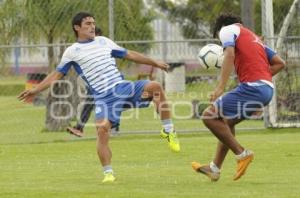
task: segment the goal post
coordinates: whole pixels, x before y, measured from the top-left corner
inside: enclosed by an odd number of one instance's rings
[[[272,0],[261,0],[261,14],[262,20],[261,18],[262,24],[262,33],[265,38],[265,41],[267,45],[274,49],[274,39],[273,41],[274,35],[273,12],[273,9]],[[276,105],[276,84],[274,83],[275,88],[274,89],[274,95],[271,102],[270,103],[264,110],[264,117],[265,127],[272,127],[275,125],[276,121],[277,110]]]
[[[278,35],[274,36],[273,9],[273,4],[272,0],[261,0],[262,22],[262,31],[266,44],[274,49],[286,60],[288,67],[286,71],[280,73],[273,78],[274,86],[274,95],[271,102],[264,110],[264,118],[265,126],[277,128],[282,127],[300,127],[300,85],[299,81],[300,77],[300,67],[299,63],[300,57],[300,37],[294,38],[287,37],[288,28],[291,24],[296,12],[299,7],[299,0],[294,0],[289,9],[289,11],[285,17],[280,31]]]

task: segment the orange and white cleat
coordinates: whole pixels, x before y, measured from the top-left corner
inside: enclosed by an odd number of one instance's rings
[[[220,172],[213,172],[210,167],[209,165],[200,165],[200,163],[196,162],[192,162],[192,168],[197,172],[201,173],[205,175],[209,178],[214,182],[219,180],[220,176]]]
[[[241,159],[237,160],[237,171],[233,179],[234,180],[236,181],[237,180],[246,173],[246,171],[249,165],[252,161],[254,158],[254,153],[252,151],[248,150],[246,150],[247,154],[246,156]]]

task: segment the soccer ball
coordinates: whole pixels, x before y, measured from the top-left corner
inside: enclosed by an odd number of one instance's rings
[[[215,67],[220,69],[223,61],[223,48],[220,46],[216,44],[208,44],[206,45],[200,49],[200,50],[197,57],[202,67],[210,68]]]

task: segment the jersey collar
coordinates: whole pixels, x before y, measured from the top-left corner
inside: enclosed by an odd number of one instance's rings
[[[87,39],[89,40],[81,41],[77,41],[77,42],[82,44],[87,43],[93,42],[95,40],[93,39]]]

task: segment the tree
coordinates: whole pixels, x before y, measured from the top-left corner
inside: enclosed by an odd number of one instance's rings
[[[176,4],[171,1],[160,0],[156,0],[156,5],[161,8],[165,12],[166,12],[169,18],[172,22],[176,22],[182,25],[182,32],[184,37],[189,39],[208,38],[212,38],[211,31],[214,24],[215,18],[219,13],[224,12],[231,12],[236,14],[240,14],[240,6],[239,1],[235,0],[221,0],[223,1],[215,0],[209,0],[205,1],[201,0],[190,0],[185,4]]]
[[[17,0],[13,0],[9,1],[6,1],[0,2],[0,19],[1,17],[0,26],[1,31],[0,38],[0,42],[2,45],[17,44],[17,41],[18,37],[16,36],[21,29],[22,18],[20,12],[19,14],[20,6],[18,3],[17,5]],[[9,56],[10,54],[10,50],[6,48],[2,48],[1,50],[0,48],[0,60],[1,70],[4,70],[6,65],[6,60]],[[0,72],[3,74],[4,71]]]
[[[150,23],[155,17],[151,10],[146,10],[144,6],[143,1],[137,0],[125,0],[121,1],[115,1],[115,15],[116,13],[115,22],[115,40],[119,41],[142,40],[153,40],[153,30]],[[125,44],[124,47],[144,52],[150,48],[150,44]]]
[[[72,31],[70,27],[71,19],[73,14],[77,8],[84,5],[81,1],[77,0],[68,0],[64,1],[56,0],[46,0],[42,1],[32,0],[25,0],[23,6],[23,11],[24,21],[22,33],[25,41],[31,43],[39,43],[45,40],[47,44],[59,43],[64,42],[72,40],[73,35]],[[49,69],[52,70],[56,65],[59,59],[55,57],[55,50],[51,45],[48,49],[48,61]]]
[[[287,31],[293,19],[297,9],[296,5],[297,7],[298,0],[294,0],[293,4],[292,5],[289,10],[288,14],[286,16],[282,26],[281,27],[279,34],[279,37],[277,41],[276,46],[277,50],[278,50],[282,49],[283,41],[283,36],[284,38],[287,34]]]
[[[188,0],[187,3],[178,4],[173,1],[169,0],[155,0],[156,6],[166,13],[171,22],[176,22],[182,25],[182,33],[184,37],[189,39],[206,38],[211,38],[213,34],[211,34],[213,27],[215,19],[220,13],[225,12],[230,12],[237,15],[241,15],[241,8],[240,1],[236,0]],[[290,5],[292,4],[293,0],[274,0],[273,3],[274,23],[275,33],[278,33],[280,29],[284,19],[289,10]],[[261,33],[261,0],[255,0],[255,32],[260,35]],[[297,27],[293,27],[291,28],[297,29]]]
[[[103,29],[105,35],[108,30],[108,0],[91,0],[87,1],[77,0],[45,0],[41,1],[37,0],[5,0],[0,3],[2,13],[1,16],[7,16],[8,19],[14,16],[20,16],[16,30],[3,28],[4,33],[1,32],[0,41],[6,40],[3,35],[12,35],[15,37],[22,37],[22,42],[31,43],[44,43],[51,44],[71,42],[75,41],[74,34],[71,27],[71,20],[75,13],[82,11],[86,11],[94,14],[97,25]],[[151,18],[149,14],[144,10],[142,1],[136,0],[125,0],[123,1],[115,1],[115,23],[116,35],[115,39],[119,40],[146,39],[152,39],[153,32],[149,24]],[[65,104],[50,106],[57,102],[66,100],[72,104],[78,104],[77,85],[75,75],[69,75],[74,86],[73,95],[65,99],[49,96],[47,100],[46,125],[46,129],[50,131],[64,130],[69,123],[70,119],[54,119],[50,112],[51,108],[55,114],[63,117],[70,113],[68,108]],[[48,65],[49,71],[53,70],[59,61],[62,50],[55,49],[51,46],[47,49],[48,57]],[[69,93],[70,89],[67,85],[57,84],[52,88],[54,92],[59,95]],[[143,45],[131,45],[132,49],[146,50],[151,46]],[[8,6],[15,11],[10,13],[5,6]],[[13,34],[9,34],[8,29],[10,32],[14,31]],[[2,23],[6,25],[8,20]],[[6,44],[11,44],[11,40]],[[77,110],[77,105],[73,109]],[[11,25],[13,28],[15,25]]]

